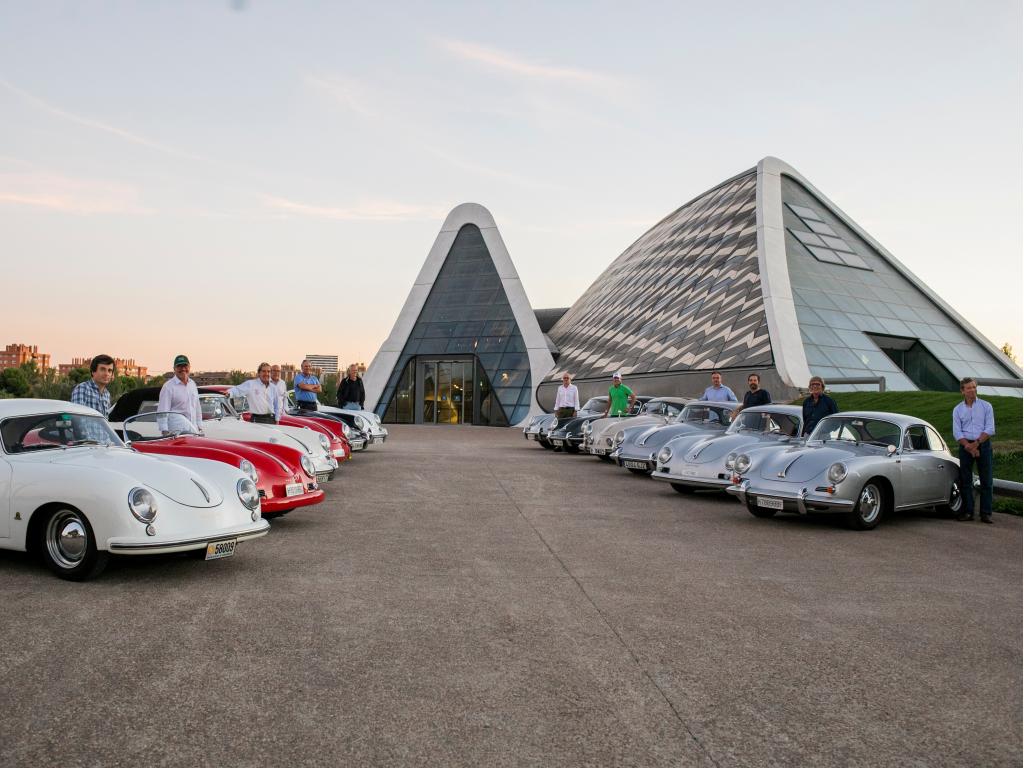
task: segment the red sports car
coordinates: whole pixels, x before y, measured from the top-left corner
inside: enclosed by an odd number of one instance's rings
[[[351,446],[343,431],[343,425],[335,420],[323,418],[319,418],[314,415],[306,416],[297,416],[285,414],[281,418],[279,423],[283,426],[303,427],[311,429],[326,435],[331,441],[331,452],[340,463],[351,458],[352,453]],[[228,403],[229,408],[239,411],[237,398],[230,398],[228,394],[229,386],[223,385],[208,385],[197,388],[201,394],[214,394],[221,395]],[[240,414],[244,420],[251,421],[251,415],[243,404]]]
[[[266,443],[249,443],[208,438],[198,435],[188,419],[176,413],[152,412],[127,418],[123,425],[123,440],[139,453],[173,456],[185,456],[219,461],[238,467],[254,481],[259,492],[262,516],[269,518],[279,516],[300,507],[318,504],[324,499],[325,494],[315,480],[315,470],[310,459],[298,450],[285,445]]]

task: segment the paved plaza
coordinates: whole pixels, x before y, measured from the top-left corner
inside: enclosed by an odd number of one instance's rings
[[[0,551],[0,747],[4,766],[608,765],[679,766],[849,765],[1021,765],[1022,520],[997,514],[995,526],[958,523],[924,512],[894,518],[872,532],[852,532],[833,519],[754,519],[732,498],[679,496],[671,488],[586,457],[559,455],[525,442],[518,430],[393,426],[389,443],[357,455],[329,486],[327,502],[276,521],[268,538],[241,545],[235,558],[206,563],[182,557],[116,561],[97,582],[61,582],[24,555]]]

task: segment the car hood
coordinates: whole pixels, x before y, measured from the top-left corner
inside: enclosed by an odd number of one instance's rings
[[[884,451],[875,446],[859,445],[842,446],[832,443],[796,446],[788,450],[767,454],[760,463],[760,476],[765,479],[779,481],[806,482],[824,473],[832,463],[862,456],[873,456],[885,461],[886,455]]]
[[[643,447],[659,448],[665,445],[668,441],[681,437],[690,435],[697,436],[709,436],[718,435],[723,432],[723,428],[719,428],[688,423],[676,424],[674,423],[659,427],[655,426],[645,430],[644,435],[637,438],[638,444],[641,439],[645,440]]]
[[[609,424],[604,428],[611,431],[612,435],[620,429],[635,429],[645,427],[651,427],[664,426],[666,422],[665,418],[661,416],[635,416],[604,420]]]
[[[84,469],[92,473],[118,473],[134,484],[146,486],[182,505],[200,508],[216,507],[223,502],[223,495],[216,484],[172,460],[135,453],[127,449],[102,449],[92,449],[63,451],[49,459],[53,464]]]
[[[266,442],[280,444],[295,448],[309,454],[318,455],[324,452],[314,431],[302,428],[273,426],[226,418],[219,420],[203,420],[203,430],[208,436],[216,439]]]

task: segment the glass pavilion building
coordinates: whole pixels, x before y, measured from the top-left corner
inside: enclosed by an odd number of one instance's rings
[[[988,382],[980,392],[1020,396],[1020,369],[794,169],[772,157],[695,198],[663,219],[618,257],[568,310],[532,310],[491,215],[479,205],[461,205],[449,215],[393,330],[365,375],[369,405],[390,422],[513,425],[552,403],[563,370],[572,374],[584,397],[606,391],[612,373],[620,371],[634,390],[647,394],[693,396],[704,390],[711,369],[719,369],[733,389],[741,389],[749,372],[757,372],[776,399],[794,397],[813,373],[824,377],[830,389],[957,390],[959,378],[970,375]]]

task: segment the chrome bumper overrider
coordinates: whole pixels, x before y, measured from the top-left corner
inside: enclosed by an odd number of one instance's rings
[[[855,501],[844,499],[838,499],[832,496],[802,488],[798,492],[761,490],[752,486],[749,480],[745,479],[737,484],[729,485],[725,490],[745,504],[750,500],[760,497],[776,499],[783,501],[783,511],[795,511],[802,515],[812,512],[847,512],[852,511],[855,505]]]

